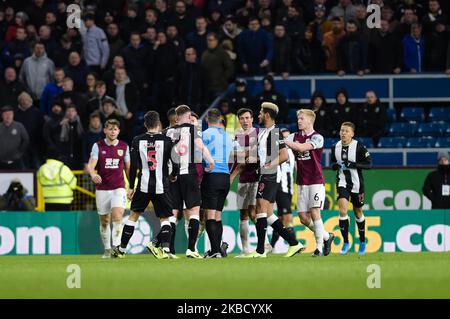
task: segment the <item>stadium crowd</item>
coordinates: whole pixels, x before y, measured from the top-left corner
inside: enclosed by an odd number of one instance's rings
[[[197,113],[203,113],[211,102],[235,81],[237,90],[219,104],[226,121],[236,121],[234,114],[241,106],[257,110],[261,101],[271,101],[280,106],[279,122],[285,121],[289,107],[283,95],[276,91],[272,76],[283,76],[326,73],[345,74],[440,72],[450,73],[450,52],[448,27],[450,10],[449,1],[425,0],[245,0],[217,0],[83,1],[5,0],[0,6],[0,70],[3,75],[0,84],[0,105],[2,112],[0,127],[0,169],[38,168],[46,157],[59,158],[72,169],[82,169],[87,162],[91,146],[102,137],[102,123],[109,119],[117,119],[121,124],[121,138],[129,142],[139,131],[135,124],[139,115],[154,108],[162,115],[177,104],[187,104]],[[317,112],[317,130],[325,136],[338,136],[338,123],[350,120],[363,130],[359,134],[377,139],[382,135],[386,120],[384,108],[372,91],[367,92],[365,105],[357,108],[349,103],[346,90],[336,91],[336,102],[330,108],[319,91],[313,95],[310,107]],[[368,3],[381,5],[381,28],[369,29],[366,23]],[[262,92],[257,97],[246,93],[245,76],[264,75]],[[67,8],[72,2],[82,6],[82,21],[79,28],[69,28]],[[163,118],[164,125],[168,125],[168,118]]]

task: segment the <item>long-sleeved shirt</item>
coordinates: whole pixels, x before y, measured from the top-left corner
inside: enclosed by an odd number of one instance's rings
[[[95,66],[106,65],[108,61],[109,57],[109,46],[108,41],[106,35],[103,30],[95,25],[88,29],[87,29],[82,22],[80,32],[83,42],[83,48],[84,58],[88,66]]]
[[[19,79],[26,84],[33,94],[35,98],[40,98],[43,92],[45,86],[52,80],[54,69],[54,65],[53,61],[48,58],[46,54],[39,57],[33,54],[32,56],[27,58],[24,62],[19,75]]]

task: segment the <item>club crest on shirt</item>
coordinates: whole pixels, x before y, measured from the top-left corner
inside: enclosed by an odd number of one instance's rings
[[[122,149],[118,149],[117,152],[118,156],[123,156],[123,150]]]

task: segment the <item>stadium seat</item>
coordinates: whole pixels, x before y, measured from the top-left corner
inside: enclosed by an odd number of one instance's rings
[[[434,137],[428,136],[426,137],[413,137],[408,139],[406,145],[407,148],[429,148],[434,147],[436,143],[436,139]]]
[[[435,107],[431,108],[428,118],[430,122],[444,121],[450,121],[450,108],[446,107]]]
[[[295,123],[290,124],[289,123],[288,128],[291,133],[297,132],[298,130],[298,125],[295,121]]]
[[[289,127],[289,125],[287,124],[277,124],[277,126],[280,130],[283,129],[288,129]]]
[[[386,113],[388,120],[389,123],[392,123],[397,121],[397,117],[396,110],[395,108],[387,108],[386,111]]]
[[[425,113],[423,108],[421,107],[406,107],[401,110],[400,116],[400,120],[404,122],[411,122],[413,121],[420,122],[425,120]]]
[[[363,144],[368,148],[373,148],[374,146],[374,144],[372,138],[368,137],[358,137],[357,140],[361,142]]]
[[[294,108],[290,108],[288,112],[288,123],[296,123],[297,121],[297,112],[298,110]]]
[[[406,137],[413,136],[416,130],[417,125],[412,123],[392,123],[389,129],[389,135],[394,136],[402,136]]]
[[[325,138],[324,141],[324,148],[330,148],[340,140],[336,138]]]
[[[435,147],[439,148],[446,147],[450,147],[450,137],[438,137],[436,141]]]
[[[443,124],[442,125],[442,131],[443,135],[448,136],[450,136],[450,123],[445,123]]]
[[[407,141],[406,138],[402,137],[383,137],[381,138],[380,138],[378,146],[380,148],[404,148],[405,146]]]
[[[417,135],[426,136],[440,136],[442,133],[443,128],[441,123],[437,123],[433,122],[435,123],[420,123],[417,130]]]

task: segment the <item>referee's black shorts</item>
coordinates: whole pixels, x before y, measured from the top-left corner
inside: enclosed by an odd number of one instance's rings
[[[205,173],[203,177],[201,188],[202,192],[202,208],[211,210],[222,211],[225,204],[226,199],[230,189],[230,175],[225,173]]]
[[[172,199],[174,209],[182,211],[184,207],[183,201],[187,209],[191,209],[194,207],[200,206],[202,197],[201,198],[200,186],[196,174],[186,174],[184,175],[178,175],[176,182],[172,183],[170,190],[170,195]]]
[[[337,187],[338,195],[338,200],[342,198],[348,200],[350,199],[351,202],[354,208],[360,208],[364,206],[364,196],[365,198],[364,192],[358,193],[354,193],[344,187]]]
[[[280,186],[276,196],[277,212],[277,216],[281,216],[285,214],[292,214],[291,206],[292,196],[291,194],[283,192]]]
[[[277,174],[262,174],[259,181],[257,194],[256,198],[259,199],[264,199],[270,202],[271,203],[275,203],[278,190],[280,186],[280,185],[277,181]]]
[[[140,213],[144,213],[151,200],[154,208],[155,214],[158,218],[167,218],[172,216],[172,202],[168,192],[160,194],[150,193],[144,193],[138,190],[134,194],[132,200],[130,209],[134,212]]]

